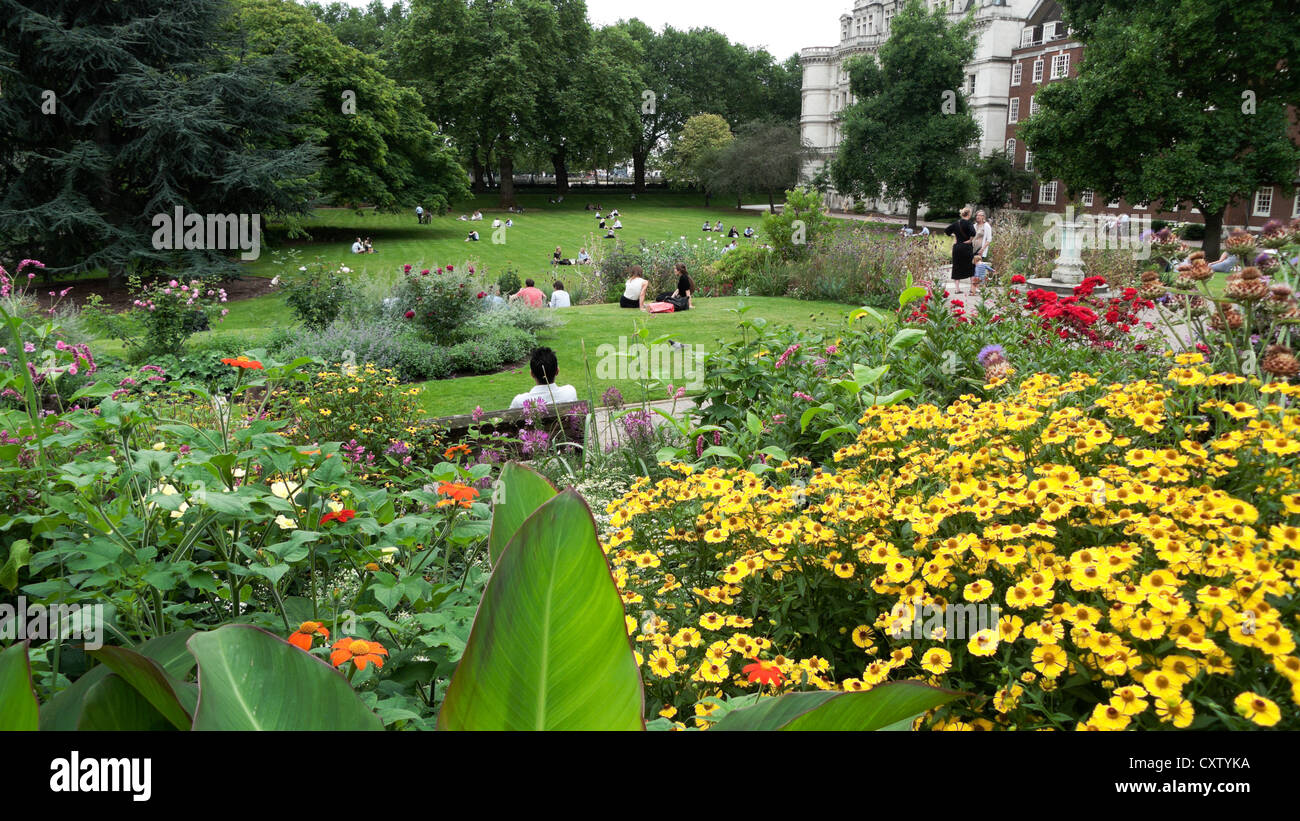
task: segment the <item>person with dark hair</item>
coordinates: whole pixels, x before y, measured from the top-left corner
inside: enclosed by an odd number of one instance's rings
[[[960,293],[959,286],[961,282],[972,278],[975,272],[973,240],[976,235],[975,225],[970,221],[971,211],[970,207],[963,207],[960,212],[959,217],[945,229],[945,234],[955,237],[952,249],[952,278],[955,282],[953,289],[955,293]],[[973,283],[969,293],[973,294]]]
[[[553,291],[547,306],[554,308],[564,308],[571,307],[571,298],[568,292],[564,290],[564,286],[562,282],[557,280],[553,284]]]
[[[530,307],[537,308],[541,308],[545,303],[545,295],[541,290],[535,287],[534,279],[526,278],[524,287],[510,297],[511,302],[518,301],[522,301]]]
[[[546,402],[548,406],[577,401],[578,397],[576,390],[572,385],[556,385],[555,381],[558,371],[558,363],[556,353],[550,347],[541,347],[533,351],[530,360],[530,373],[537,384],[529,391],[515,396],[511,404],[512,409],[523,407],[525,401],[540,399]]]
[[[730,238],[735,238],[741,235],[733,224],[728,232],[727,236]]]
[[[633,265],[629,270],[629,278],[626,283],[624,291],[620,298],[620,307],[625,308],[640,309],[644,307],[646,291],[649,283],[644,277],[642,267]]]
[[[745,230],[743,235],[747,238],[752,238],[755,236],[755,232],[752,226],[748,226]]]
[[[692,279],[687,272],[685,264],[678,261],[675,266],[675,271],[678,275],[677,286],[673,292],[660,295],[658,301],[671,303],[677,313],[693,308],[693,293],[695,286]]]

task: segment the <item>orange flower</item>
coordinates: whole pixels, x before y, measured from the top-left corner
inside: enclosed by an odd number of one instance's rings
[[[755,659],[753,663],[742,668],[742,670],[747,676],[749,683],[758,682],[776,685],[782,681],[783,675],[778,666],[772,662]]]
[[[439,493],[450,497],[450,499],[438,502],[439,507],[451,504],[458,504],[465,509],[470,507],[473,499],[479,495],[479,490],[459,483],[441,482],[438,488]]]
[[[332,521],[336,520],[341,524],[345,524],[350,520],[355,517],[357,511],[350,509],[344,509],[337,512],[328,512],[320,519],[320,526]]]
[[[299,627],[288,639],[289,643],[304,650],[310,650],[313,643],[313,636],[318,635],[328,639],[329,631],[318,622],[312,621],[305,621]]]
[[[241,355],[236,358],[225,358],[221,359],[221,363],[234,367],[244,369],[264,369],[263,364],[259,361],[249,359],[247,356]]]
[[[444,459],[449,461],[455,458],[457,454],[462,454],[468,457],[471,452],[471,448],[468,446],[463,444],[460,444],[450,447],[445,450],[443,455]]]
[[[330,659],[332,665],[338,667],[351,660],[358,669],[364,669],[368,663],[374,663],[376,667],[382,668],[383,664],[382,656],[387,656],[388,652],[383,646],[376,642],[359,639],[343,638],[335,643]]]

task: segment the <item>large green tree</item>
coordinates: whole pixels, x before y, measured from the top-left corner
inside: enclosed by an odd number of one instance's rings
[[[698,114],[688,119],[664,155],[663,160],[665,175],[673,185],[681,187],[692,186],[698,187],[704,193],[706,207],[712,194],[712,190],[706,181],[719,153],[734,139],[730,126],[724,118],[716,114]]]
[[[840,193],[872,197],[885,195],[907,201],[909,225],[915,227],[919,204],[944,187],[950,177],[961,173],[964,152],[979,136],[979,129],[960,90],[974,46],[968,19],[952,24],[942,6],[928,12],[921,0],[910,0],[892,19],[891,35],[878,50],[877,59],[858,57],[848,63],[851,93],[858,99],[842,111],[842,140],[829,174]]]
[[[192,214],[306,214],[313,199],[318,149],[293,139],[310,97],[306,90],[281,83],[266,61],[233,49],[228,0],[182,0],[161,4],[149,0],[20,2],[0,0],[0,227],[0,239],[9,253],[37,257],[62,273],[105,269],[115,285],[129,273],[170,265],[198,274],[235,271],[227,250],[204,248],[174,251],[153,248],[154,217],[181,208]]]
[[[792,124],[756,121],[741,126],[737,131],[736,138],[718,152],[705,175],[707,183],[718,191],[737,195],[739,208],[744,193],[759,192],[766,194],[769,202],[769,212],[775,212],[775,199],[778,194],[795,186],[808,156],[807,148],[801,139],[798,127]]]
[[[419,94],[385,77],[378,60],[340,42],[327,25],[317,21],[309,10],[289,0],[239,0],[238,24],[249,48],[256,53],[283,56],[281,75],[285,82],[303,82],[318,91],[319,103],[306,114],[299,138],[323,146],[327,157],[321,172],[321,192],[339,204],[372,204],[385,210],[422,206],[437,213],[446,212],[454,201],[469,196],[466,176],[454,152],[424,113]]]
[[[1149,0],[1139,3],[1066,2],[1067,11],[1085,38],[1086,52],[1076,78],[1050,84],[1038,93],[1039,111],[1020,126],[1019,133],[1034,152],[1038,172],[1062,179],[1071,191],[1091,190],[1107,199],[1157,202],[1168,208],[1187,202],[1201,210],[1206,224],[1205,251],[1217,256],[1225,210],[1265,185],[1289,183],[1300,164],[1300,152],[1288,134],[1291,117],[1287,107],[1300,97],[1300,25],[1292,3],[1270,0],[1249,3],[1215,0]]]

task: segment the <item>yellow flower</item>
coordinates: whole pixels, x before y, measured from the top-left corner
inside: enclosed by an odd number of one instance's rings
[[[1250,691],[1239,694],[1234,700],[1234,707],[1239,714],[1260,726],[1273,726],[1280,721],[1281,715],[1277,704],[1271,700]]]
[[[951,667],[952,661],[951,655],[948,651],[941,648],[931,648],[924,653],[921,659],[921,666],[926,670],[936,675],[941,675]]]

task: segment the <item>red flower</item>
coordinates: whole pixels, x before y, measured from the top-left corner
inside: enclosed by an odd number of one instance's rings
[[[747,676],[749,683],[760,682],[764,684],[779,685],[783,678],[783,674],[775,663],[756,659],[752,664],[747,665],[741,669]]]
[[[450,272],[454,271],[454,267],[451,265],[447,265],[446,268],[446,272]]]
[[[365,669],[366,665],[371,663],[378,667],[384,666],[382,656],[388,656],[387,650],[377,642],[358,639],[344,638],[335,643],[330,659],[332,665],[338,667],[351,660],[358,669]]]
[[[427,276],[429,273],[429,269],[424,269],[420,272],[422,276]]]
[[[482,299],[486,296],[485,292],[480,291],[477,295],[477,299]]]
[[[1012,276],[1011,281],[1012,284],[1025,284],[1027,279],[1022,275],[1017,274]]]
[[[326,513],[320,520],[320,526],[332,521],[337,521],[343,525],[356,516],[356,511],[352,509],[344,509],[339,511]]]
[[[415,314],[414,310],[409,310],[403,315],[408,319],[414,318]]]

